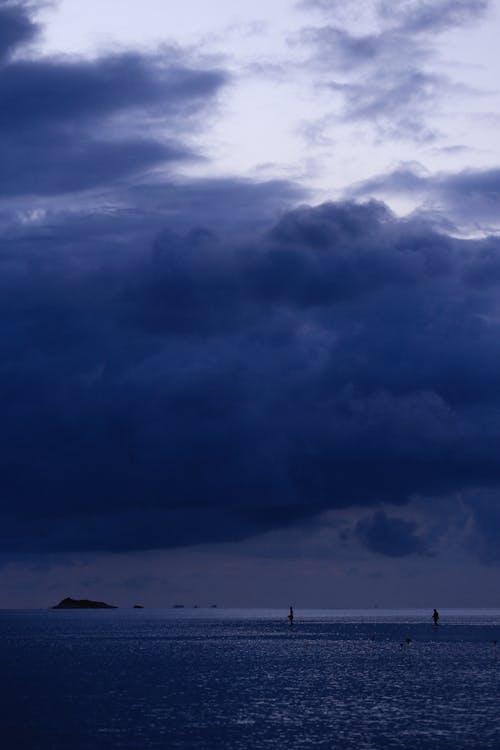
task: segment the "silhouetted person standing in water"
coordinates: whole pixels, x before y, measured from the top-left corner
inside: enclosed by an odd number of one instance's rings
[[[288,617],[290,625],[293,625],[294,619],[294,615],[293,608],[294,607],[290,606],[290,611]]]
[[[439,614],[436,608],[434,608],[433,614],[432,616],[435,627],[436,626],[440,623],[438,623],[439,619]]]

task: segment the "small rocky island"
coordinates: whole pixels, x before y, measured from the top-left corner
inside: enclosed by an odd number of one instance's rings
[[[53,606],[52,609],[107,609],[118,608],[115,606],[102,602],[83,599],[75,599],[68,597],[59,602],[58,604]]]

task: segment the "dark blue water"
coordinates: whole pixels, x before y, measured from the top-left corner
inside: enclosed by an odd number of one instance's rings
[[[289,627],[285,612],[212,610],[50,611],[0,612],[0,661],[2,669],[1,747],[7,750],[75,750],[109,748],[227,749],[296,748],[330,748],[436,750],[471,748],[500,750],[500,612],[441,612],[442,626],[433,628],[429,612],[381,611],[320,612],[296,610],[296,625]]]

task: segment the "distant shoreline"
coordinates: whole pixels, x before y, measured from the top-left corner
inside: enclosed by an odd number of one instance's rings
[[[59,602],[59,603],[51,607],[51,609],[117,609],[116,605],[111,605],[104,602],[85,599],[75,599],[68,597]]]

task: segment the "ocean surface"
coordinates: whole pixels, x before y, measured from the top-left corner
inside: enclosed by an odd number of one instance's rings
[[[434,628],[430,611],[391,610],[297,610],[294,626],[288,624],[286,610],[208,610],[0,611],[1,717],[1,747],[5,750],[99,750],[103,748],[238,750],[328,748],[439,750],[469,748],[500,750],[500,610],[440,610],[441,624]]]

